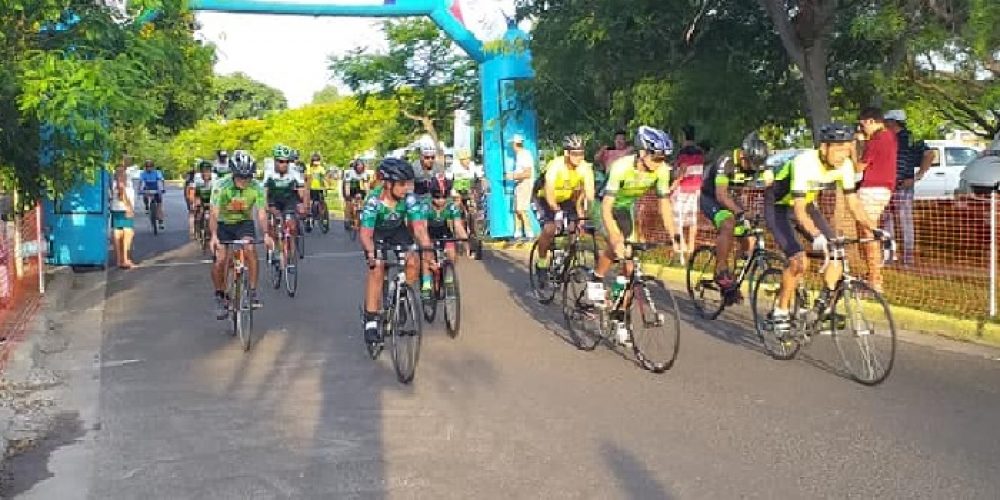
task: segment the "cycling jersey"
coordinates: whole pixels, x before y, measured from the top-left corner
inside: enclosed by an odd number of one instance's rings
[[[711,163],[704,171],[700,189],[701,195],[712,198],[716,198],[716,187],[727,187],[734,183],[733,179],[736,168],[732,158],[728,156],[723,156],[716,161]]]
[[[218,178],[214,175],[206,182],[201,175],[197,175],[194,179],[191,185],[194,188],[196,197],[200,199],[204,203],[209,203],[210,201],[214,185],[217,179]]]
[[[415,172],[414,189],[414,194],[420,197],[428,197],[430,193],[430,188],[432,184],[437,182],[439,177],[443,179],[447,177],[445,171],[437,167],[435,167],[430,170],[424,170],[422,169]]]
[[[391,231],[405,226],[405,224],[426,220],[425,208],[415,195],[411,193],[391,207],[386,202],[381,196],[371,196],[367,199],[360,215],[361,227],[378,231]]]
[[[453,189],[459,193],[468,193],[471,189],[475,180],[483,178],[483,172],[480,166],[470,163],[468,169],[460,164],[454,164],[447,173],[448,177],[453,180]]]
[[[654,188],[658,197],[665,198],[669,196],[670,182],[670,166],[665,163],[655,171],[639,171],[638,166],[639,159],[634,154],[617,159],[609,169],[608,180],[603,193],[615,197],[614,208],[624,208],[631,207],[635,201],[649,191]]]
[[[219,221],[225,224],[236,224],[246,221],[253,221],[253,211],[254,206],[263,206],[265,199],[264,187],[256,179],[249,179],[246,187],[242,189],[238,188],[231,176],[218,181],[211,195],[211,205],[219,209]]]
[[[149,171],[143,170],[140,174],[140,180],[143,191],[160,191],[160,184],[164,179],[162,172],[158,170]]]
[[[351,189],[357,189],[363,191],[367,191],[370,185],[372,176],[370,172],[366,170],[360,173],[353,169],[345,171],[341,181]]]
[[[299,198],[299,194],[297,190],[303,187],[304,183],[299,174],[289,171],[283,175],[277,172],[272,172],[268,174],[264,181],[264,186],[266,189],[268,203],[272,204],[277,203],[286,204],[289,202],[296,202]]]
[[[222,177],[226,176],[230,173],[230,169],[228,161],[221,162],[217,161],[213,163],[213,171],[217,176]]]
[[[845,194],[853,193],[856,189],[855,174],[853,163],[850,159],[845,160],[839,167],[829,169],[820,158],[818,150],[810,150],[800,154],[780,167],[773,175],[774,181],[773,188],[776,205],[792,206],[794,198],[805,198],[806,202],[811,202],[815,200],[819,192],[831,184],[840,184]]]
[[[567,165],[563,156],[559,156],[550,161],[546,166],[544,172],[544,180],[540,189],[536,190],[536,194],[539,199],[544,199],[546,187],[552,185],[555,190],[555,202],[560,203],[570,199],[578,192],[594,184],[594,177],[592,169],[589,163],[582,161],[575,168],[571,168]]]
[[[426,206],[426,219],[428,223],[428,227],[432,229],[439,228],[448,228],[448,222],[462,219],[462,211],[453,201],[449,201],[440,209],[433,205]]]
[[[321,190],[325,188],[327,169],[322,165],[310,165],[306,168],[306,173],[310,178],[310,190]]]

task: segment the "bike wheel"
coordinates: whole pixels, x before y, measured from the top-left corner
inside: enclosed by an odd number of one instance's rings
[[[253,310],[249,295],[248,273],[242,272],[239,278],[240,282],[238,292],[238,298],[235,303],[237,308],[235,321],[237,334],[239,338],[244,351],[249,351],[252,341]]]
[[[273,250],[267,250],[266,255],[267,260],[266,264],[271,285],[275,289],[280,288],[282,280],[281,255],[282,253],[280,249],[283,246],[280,240]]]
[[[392,312],[392,320],[394,324],[392,328],[392,357],[397,379],[402,383],[409,383],[413,380],[418,361],[422,334],[422,330],[417,295],[412,287],[404,283],[400,287],[396,294],[398,298]]]
[[[583,266],[591,268],[596,267],[598,256],[597,236],[583,232],[582,231],[577,241],[576,258],[576,263]]]
[[[889,305],[883,296],[865,282],[856,280],[844,283],[833,305],[831,317],[824,322],[833,334],[833,339],[845,368],[850,374],[852,379],[864,385],[878,385],[887,378],[893,367],[896,348],[896,330]]]
[[[298,225],[297,230],[295,237],[296,241],[296,248],[298,255],[299,259],[305,259],[305,234],[303,231],[303,229],[301,221]]]
[[[440,282],[439,284],[440,275],[435,271],[432,276],[433,284],[434,288],[428,299],[425,300],[421,299],[421,307],[424,319],[429,323],[433,323],[436,317],[437,308],[437,304],[439,293]]]
[[[443,296],[443,308],[446,330],[449,335],[453,338],[459,334],[461,315],[461,301],[458,276],[453,263],[449,262],[445,262],[441,269]]]
[[[319,213],[319,223],[322,234],[328,234],[330,230],[330,221],[329,212],[327,207],[324,202],[321,206]]]
[[[755,330],[764,348],[772,358],[780,360],[788,360],[794,358],[802,346],[794,336],[779,337],[774,331],[770,316],[777,302],[782,280],[783,270],[772,268],[764,271],[756,281],[751,296],[751,308]],[[792,311],[797,311],[799,299],[795,299],[792,305]]]
[[[725,299],[719,285],[715,282],[716,262],[715,248],[708,246],[699,246],[691,256],[688,262],[686,276],[687,290],[695,308],[704,319],[716,319],[725,307]]]
[[[158,205],[155,201],[151,201],[149,207],[149,218],[151,225],[153,234],[157,235],[159,231],[158,221],[156,216],[158,209]]]
[[[551,268],[554,252],[550,248],[548,259],[550,266],[548,270],[548,279],[544,281],[541,280],[535,265],[538,259],[538,240],[533,243],[529,256],[529,277],[530,285],[536,296],[541,303],[546,304],[552,302],[555,296],[556,290],[554,277],[558,270]]]
[[[665,287],[657,287],[659,295],[663,297],[659,304],[653,297],[652,280],[643,280],[635,285],[632,290],[632,299],[627,319],[632,340],[633,353],[642,367],[654,373],[661,373],[673,367],[679,352],[680,330],[680,315],[678,305],[670,290]]]
[[[571,269],[568,273],[562,289],[562,304],[564,317],[570,337],[576,347],[583,350],[593,350],[603,337],[605,311],[598,305],[589,300],[588,294],[589,268],[578,266]]]
[[[756,283],[764,272],[770,269],[777,269],[782,270],[787,267],[787,260],[782,254],[769,251],[765,251],[756,257],[756,259],[746,264],[752,266],[745,278],[747,285],[747,294],[751,293]]]
[[[298,277],[298,258],[297,254],[293,252],[289,252],[287,256],[287,263],[284,269],[284,277],[286,292],[289,297],[294,297],[297,291]]]

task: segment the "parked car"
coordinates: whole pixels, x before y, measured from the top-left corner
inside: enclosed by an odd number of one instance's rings
[[[956,191],[957,194],[986,194],[1000,187],[1000,134],[998,134],[989,149],[983,152],[981,156],[971,161],[961,173],[958,187]]]
[[[808,150],[804,149],[786,149],[782,150],[776,150],[772,152],[770,156],[766,159],[765,164],[769,168],[774,169],[778,168],[801,153]]]
[[[931,167],[922,179],[914,184],[914,199],[952,199],[959,186],[961,174],[968,164],[979,156],[979,151],[962,143],[947,141],[930,140],[925,142],[934,154],[934,160]]]

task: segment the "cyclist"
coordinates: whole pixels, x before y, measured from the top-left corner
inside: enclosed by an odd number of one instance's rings
[[[162,172],[156,168],[152,159],[146,159],[144,165],[144,169],[140,174],[140,181],[142,186],[144,206],[147,214],[149,210],[150,199],[155,200],[157,204],[157,213],[155,214],[160,230],[164,229],[164,218],[162,194],[165,193],[165,181]]]
[[[301,213],[301,204],[305,203],[306,198],[304,192],[305,184],[299,174],[291,169],[291,150],[286,146],[278,144],[273,148],[274,166],[274,171],[267,174],[263,184],[266,194],[268,208],[276,221],[284,222],[284,213],[289,212]],[[278,234],[279,226],[268,227],[270,233],[274,238]],[[290,243],[290,252],[295,252],[295,241],[293,238]],[[295,221],[294,231],[298,229],[297,221]]]
[[[194,164],[194,167],[184,174],[184,198],[188,213],[188,218],[189,236],[192,240],[195,236],[194,231],[194,217],[195,213],[194,200],[195,195],[194,190],[194,183],[199,171],[199,167],[202,161],[201,159],[197,159]]]
[[[437,150],[432,144],[423,144],[420,149],[420,158],[415,167],[415,174],[414,193],[426,202],[429,195],[429,190],[431,185],[437,177],[445,177],[445,173],[436,160]]]
[[[458,162],[452,164],[447,173],[447,177],[452,180],[456,197],[456,201],[460,201],[463,212],[467,207],[467,203],[471,196],[473,189],[481,190],[485,179],[483,169],[471,161],[471,155],[467,149],[460,149],[457,154]]]
[[[681,238],[674,223],[672,209],[669,198],[670,178],[670,166],[666,160],[673,150],[673,142],[669,134],[661,130],[646,126],[639,126],[635,138],[635,145],[638,152],[617,159],[610,166],[601,207],[602,234],[607,244],[605,251],[600,257],[593,278],[601,281],[616,257],[624,257],[624,242],[633,238],[635,226],[635,204],[641,196],[654,189],[659,199],[659,208],[664,228],[672,237],[672,242],[675,252],[679,249]]]
[[[217,319],[224,320],[228,314],[228,306],[225,294],[226,276],[232,256],[219,241],[247,240],[252,242],[256,237],[254,221],[261,227],[266,227],[265,193],[261,184],[254,179],[256,163],[252,157],[242,152],[235,152],[229,163],[229,170],[232,175],[221,179],[217,182],[211,196],[211,211],[210,218],[211,246],[216,255],[212,271],[212,279],[215,290],[217,309]],[[256,252],[254,245],[248,245],[244,248],[250,281],[249,297],[254,307],[260,307],[260,301],[257,295],[258,271]],[[273,248],[273,239],[265,232],[265,241],[267,248]]]
[[[818,193],[827,185],[833,183],[839,184],[844,194],[848,209],[858,224],[871,230],[880,238],[883,234],[876,226],[877,221],[869,221],[856,191],[855,172],[853,162],[855,128],[837,123],[822,126],[819,131],[819,148],[803,152],[779,168],[773,175],[773,183],[768,175],[769,186],[765,190],[764,210],[766,219],[777,245],[790,260],[784,272],[777,302],[772,313],[773,328],[778,334],[790,331],[789,313],[795,289],[807,269],[808,262],[803,247],[795,237],[794,226],[811,240],[812,250],[826,253],[829,239],[835,237],[835,233],[815,203]],[[818,299],[829,305],[829,296],[842,275],[842,264],[833,261],[827,268],[824,276],[825,286]]]
[[[412,245],[415,239],[420,246],[429,247],[431,243],[428,235],[425,208],[413,193],[414,169],[407,161],[386,157],[379,166],[379,176],[384,184],[378,195],[368,196],[361,215],[360,241],[369,267],[366,284],[365,303],[365,322],[364,333],[366,342],[375,343],[380,341],[377,321],[385,270],[384,262],[377,259],[375,243],[380,240],[392,245]],[[413,251],[406,258],[406,272],[408,281],[414,284],[419,274],[417,255]]]
[[[310,193],[309,191],[311,203],[323,202],[325,197],[325,190],[328,173],[326,168],[322,163],[322,158],[319,152],[314,152],[311,156],[310,163],[306,171],[306,181],[309,185]]]
[[[199,163],[199,172],[194,178],[190,185],[191,191],[191,195],[190,204],[192,208],[191,212],[192,228],[197,217],[203,217],[202,211],[210,205],[212,189],[217,178],[213,171],[213,166],[210,161],[204,160]]]
[[[730,186],[735,183],[736,177],[740,170],[756,171],[762,167],[769,153],[767,144],[759,138],[756,132],[752,132],[743,139],[740,149],[735,150],[731,156],[723,156],[711,163],[705,172],[701,183],[699,203],[702,214],[713,224],[717,231],[716,242],[716,266],[715,281],[729,301],[736,300],[735,278],[729,267],[729,256],[732,250],[734,236],[743,236],[746,229],[743,225],[745,210],[739,202],[730,195]],[[754,243],[747,238],[742,241],[742,252],[745,257]]]
[[[548,280],[548,254],[556,234],[562,224],[567,221],[574,225],[576,220],[584,217],[585,203],[592,203],[594,199],[594,177],[592,168],[584,159],[584,142],[580,136],[574,134],[566,136],[563,140],[563,154],[550,161],[545,168],[544,173],[537,181],[534,189],[535,203],[538,210],[538,217],[542,224],[542,231],[538,238],[538,258],[536,262],[536,272],[539,277],[539,285],[544,288]]]
[[[218,179],[229,175],[230,171],[228,151],[219,149],[216,153],[216,160],[213,166],[214,173],[215,173]]]
[[[351,221],[355,220],[357,216],[354,212],[354,205],[352,201],[357,198],[364,199],[371,187],[373,181],[371,172],[366,169],[363,160],[356,159],[351,162],[350,167],[344,174],[342,180],[342,195],[345,202],[345,226]]]
[[[429,235],[432,240],[454,238],[464,239],[468,238],[461,210],[456,202],[450,199],[453,192],[453,184],[450,180],[439,178],[430,188],[431,203],[426,206],[426,216]],[[421,293],[424,298],[429,299],[432,288],[432,282],[430,274],[425,274],[422,282]],[[456,261],[455,243],[448,243],[445,247],[445,252],[451,261]],[[467,251],[467,256],[471,253]]]

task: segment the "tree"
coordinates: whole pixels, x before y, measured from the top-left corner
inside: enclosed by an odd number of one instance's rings
[[[312,104],[322,104],[336,101],[342,98],[336,86],[332,85],[328,85],[313,94]]]
[[[253,79],[240,71],[229,75],[216,76],[213,82],[213,88],[216,99],[216,111],[217,115],[226,119],[238,119],[261,118],[274,111],[287,109],[287,99],[281,91]]]
[[[194,41],[192,34],[192,17],[182,0],[133,0],[124,19],[100,3],[87,0],[4,0],[0,6],[0,93],[0,172],[30,200],[46,190],[59,194],[83,178],[90,178],[126,147],[124,130],[143,128],[177,130],[191,123],[201,112],[203,102],[198,96],[211,71],[213,50]],[[133,22],[139,12],[154,8],[160,13],[150,22]]]
[[[439,132],[452,126],[453,114],[456,109],[469,109],[477,100],[477,69],[474,63],[458,51],[452,40],[427,19],[406,19],[383,22],[382,27],[388,39],[388,53],[370,53],[364,48],[357,48],[344,56],[330,58],[330,69],[334,76],[356,93],[358,101],[363,104],[370,95],[395,100],[400,114],[418,125],[439,145]]]

